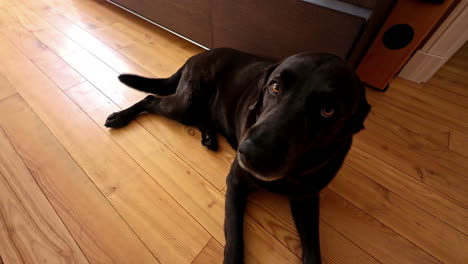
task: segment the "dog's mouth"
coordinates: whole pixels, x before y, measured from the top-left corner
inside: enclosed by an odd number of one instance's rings
[[[239,153],[237,155],[237,160],[241,168],[248,172],[257,179],[262,180],[260,181],[270,182],[282,179],[284,176],[280,174],[266,174],[260,173],[256,171],[250,166],[250,162],[248,160],[243,154]]]

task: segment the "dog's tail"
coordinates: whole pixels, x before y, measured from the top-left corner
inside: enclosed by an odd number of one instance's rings
[[[171,95],[175,93],[180,79],[180,71],[179,71],[169,78],[148,78],[136,75],[128,74],[122,74],[118,77],[120,81],[128,86],[137,90],[145,92],[154,94],[160,96],[166,96]]]

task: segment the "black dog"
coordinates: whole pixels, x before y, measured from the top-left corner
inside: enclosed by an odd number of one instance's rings
[[[151,95],[127,109],[110,115],[105,123],[107,127],[118,128],[126,125],[142,112],[156,113],[189,125],[197,126],[202,133],[202,144],[213,151],[217,149],[217,131],[225,136],[232,147],[237,150],[237,156],[231,167],[227,180],[225,231],[226,239],[224,263],[243,263],[243,219],[248,193],[258,187],[289,196],[292,214],[302,243],[304,263],[321,263],[319,240],[319,191],[331,181],[341,166],[352,142],[352,136],[363,128],[363,123],[370,109],[365,97],[365,88],[351,68],[347,67],[343,61],[334,55],[305,53],[289,57],[280,62],[275,62],[230,49],[215,49],[192,57],[172,77],[165,79],[152,79],[131,75],[120,75],[119,79],[130,87],[164,97],[160,98]]]

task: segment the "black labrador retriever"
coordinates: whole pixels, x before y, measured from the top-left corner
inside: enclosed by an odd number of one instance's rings
[[[276,62],[227,48],[211,50],[192,57],[170,78],[153,79],[124,74],[119,76],[120,80],[130,87],[153,94],[127,109],[110,115],[104,124],[108,127],[118,128],[126,125],[142,112],[156,113],[185,124],[195,126],[202,132],[202,144],[213,151],[217,149],[217,132],[221,133],[238,153],[227,178],[225,230],[226,242],[223,263],[244,263],[243,219],[248,193],[258,187],[289,196],[292,214],[303,246],[303,263],[321,263],[319,240],[319,191],[331,181],[341,166],[352,143],[352,136],[363,128],[363,123],[370,109],[365,96],[365,88],[351,68],[338,57],[328,54],[303,53]]]

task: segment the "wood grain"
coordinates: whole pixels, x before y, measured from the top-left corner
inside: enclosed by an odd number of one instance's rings
[[[462,175],[457,173],[451,169],[434,162],[426,156],[422,155],[400,145],[387,139],[365,131],[355,139],[354,144],[359,148],[371,154],[377,158],[384,161],[394,167],[417,180],[420,181],[444,194],[457,200],[466,206],[468,203],[468,179]]]
[[[213,236],[224,244],[224,232],[223,228],[224,210],[224,196],[202,177],[146,130],[139,124],[135,122],[125,128],[117,130],[108,129],[102,126],[102,129],[134,159],[146,171],[203,226]],[[67,93],[81,109],[89,115],[96,123],[101,124],[109,114],[121,110],[92,85],[87,82],[67,90]]]
[[[451,150],[463,155],[468,158],[468,135],[456,131],[452,131],[450,136],[450,140],[449,147]]]
[[[5,130],[28,169],[76,241],[87,258],[92,263],[115,263],[119,262],[130,263],[134,262],[143,263],[158,263],[154,257],[123,219],[107,200],[59,142],[28,105],[17,95],[0,102],[0,111],[7,114],[0,115],[0,126]]]
[[[152,74],[141,66],[115,50],[101,41],[85,30],[81,28],[59,13],[55,15],[49,16],[44,18],[47,22],[54,26],[64,33],[68,37],[77,43],[89,52],[116,71],[120,73],[132,73],[147,76],[152,76]]]
[[[382,263],[442,263],[423,250],[412,243],[412,242],[359,208],[354,205],[341,196],[327,188],[321,192],[321,219],[331,226],[345,237],[367,252]]]
[[[197,257],[192,263],[193,264],[218,264],[223,262],[224,249],[219,242],[218,243],[215,239],[211,239],[208,243],[203,249]]]
[[[153,52],[158,49],[139,43],[134,43],[123,48],[118,51],[120,52],[129,58],[137,62],[144,67],[149,70],[154,74],[159,77],[165,78],[169,77],[179,69],[183,65],[185,61],[177,60],[172,58],[166,54]],[[148,56],[149,53],[152,56]]]
[[[51,27],[50,25],[41,19],[38,15],[33,12],[32,12],[23,6],[19,6],[15,5],[16,6],[8,6],[5,8],[9,15],[13,20],[13,21],[17,22],[22,25],[26,28],[31,31],[37,31],[41,30],[50,29]]]
[[[302,256],[302,252],[300,243],[296,228],[291,215],[289,205],[289,201],[286,197],[266,192],[259,192],[254,194],[250,197],[247,212],[249,216],[276,237],[298,256]],[[322,256],[325,263],[379,263],[363,250],[351,242],[325,222],[321,220],[320,225],[320,233]]]
[[[0,170],[0,192],[2,196],[0,203],[0,250],[7,263],[88,263],[80,249],[38,186],[9,141],[4,131],[0,129]]]
[[[26,6],[31,10],[38,15],[42,17],[49,16],[57,14],[58,13],[49,6],[43,2],[42,1],[28,0],[19,0],[16,2],[19,2],[25,6]]]
[[[366,123],[367,132],[380,135],[393,141],[394,142],[423,155],[434,161],[451,169],[461,174],[468,170],[468,165],[464,163],[468,161],[464,156],[450,150],[447,145],[443,146],[435,144],[431,140],[427,139],[397,123],[389,122],[384,122],[385,119],[375,115],[371,115]]]
[[[68,65],[45,44],[38,39],[30,32],[18,23],[12,23],[0,28],[1,32],[34,63],[58,86],[63,90],[76,85],[84,81],[82,77]]]
[[[367,99],[368,98],[369,103],[373,106],[374,110],[371,109],[369,116],[371,118],[375,116],[384,122],[398,125],[406,130],[411,131],[431,141],[432,142],[441,146],[447,146],[448,144],[450,132],[450,128],[432,120],[423,118],[405,109],[393,105],[386,100],[382,100],[382,95],[378,95],[373,91],[369,91]],[[367,130],[363,130],[366,134]],[[362,134],[358,134],[359,137]]]
[[[10,96],[16,93],[16,89],[12,86],[8,79],[2,74],[0,72],[0,100],[1,100]]]
[[[6,25],[10,23],[15,22],[15,19],[9,14],[8,10],[4,7],[0,6],[0,26]]]
[[[397,169],[374,157],[368,153],[357,148],[354,148],[347,158],[347,165],[377,182],[382,186],[388,189],[392,192],[407,200],[412,202],[413,204],[462,232],[468,235],[468,209],[460,202],[438,192],[417,180],[406,175]]]
[[[66,36],[61,32],[54,28],[52,29],[47,29],[34,32],[34,36],[36,36],[39,40],[45,44],[53,51],[59,56],[63,56],[77,52],[83,49],[82,48]]]
[[[456,93],[452,91],[447,90],[434,85],[426,84],[426,85],[417,91],[430,94],[447,102],[450,104],[454,104],[464,108],[468,110],[468,97],[462,96],[460,96]]]
[[[460,263],[468,258],[468,252],[464,251],[465,246],[468,242],[468,237],[462,233],[424,211],[378,183],[375,182],[347,166],[344,166],[330,185],[330,189],[334,191],[383,223],[396,231],[417,245],[445,263]],[[450,254],[454,250],[460,254]],[[348,187],[353,185],[353,189]]]
[[[468,125],[463,117],[467,114],[465,113],[460,115],[460,112],[452,113],[443,112],[426,101],[419,99],[419,94],[415,96],[415,95],[408,94],[403,90],[412,90],[406,88],[410,82],[397,78],[391,85],[391,90],[389,87],[388,93],[379,96],[379,99],[416,115],[422,118],[431,120],[447,127],[463,132],[468,131]],[[376,93],[369,93],[369,96],[376,96]],[[459,122],[461,118],[463,122]],[[449,107],[454,107],[453,105]]]
[[[52,83],[28,60],[14,47],[0,37],[0,56],[4,58],[4,73],[11,81],[18,91],[32,107],[93,181],[106,196],[155,255],[163,263],[190,263],[210,238],[207,232],[192,218],[145,172],[120,148],[108,137],[66,96]],[[26,71],[30,74],[28,80],[22,77],[21,71]],[[108,151],[106,155],[97,154],[102,149]],[[52,97],[54,102],[52,106],[49,102]],[[184,229],[176,228],[184,225]]]

